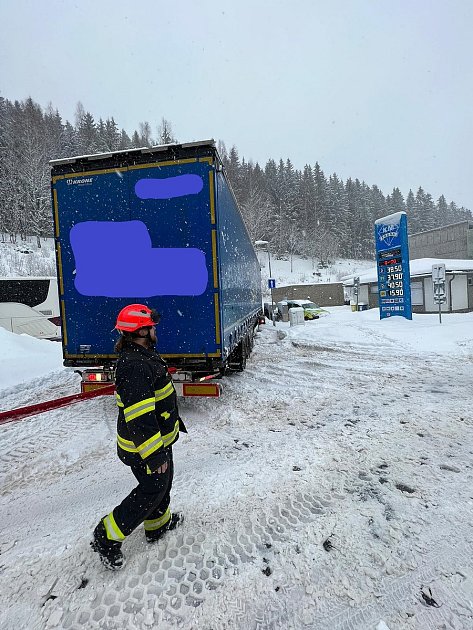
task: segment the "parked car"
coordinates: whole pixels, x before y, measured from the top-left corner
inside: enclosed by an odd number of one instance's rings
[[[278,303],[278,315],[280,319],[281,317],[282,307],[287,306],[287,310],[298,307],[304,309],[304,320],[313,320],[327,315],[330,313],[326,310],[325,310],[313,302],[309,300],[286,300]]]

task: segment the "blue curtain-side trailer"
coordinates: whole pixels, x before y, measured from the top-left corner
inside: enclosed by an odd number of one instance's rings
[[[243,370],[252,348],[254,333],[262,317],[260,267],[254,250],[213,140],[130,150],[51,161],[53,206],[58,282],[63,336],[62,340],[64,364],[82,372],[82,391],[111,384],[116,358],[113,348],[118,335],[114,328],[117,312],[128,303],[144,303],[160,312],[161,320],[157,328],[158,350],[171,368],[178,393],[185,396],[220,395],[220,385],[214,380],[232,369]]]

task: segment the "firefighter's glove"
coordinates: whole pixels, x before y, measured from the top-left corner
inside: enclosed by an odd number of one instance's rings
[[[152,462],[149,462],[148,465],[152,473],[162,474],[165,473],[169,466],[171,452],[169,448],[165,448],[152,455],[153,457]]]

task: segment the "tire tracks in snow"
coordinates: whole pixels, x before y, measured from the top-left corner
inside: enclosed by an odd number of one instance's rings
[[[472,471],[466,467],[471,424],[467,417],[457,425],[456,411],[448,412],[448,396],[459,398],[468,382],[469,366],[435,356],[425,362],[406,352],[395,359],[400,372],[395,378],[377,354],[369,358],[351,348],[312,354],[310,347],[295,347],[289,339],[269,343],[262,339],[244,372],[224,380],[224,396],[221,400],[184,402],[181,408],[189,413],[195,429],[176,458],[175,508],[186,510],[186,520],[180,529],[168,533],[163,545],[150,550],[138,531],[124,544],[129,563],[120,576],[102,571],[77,530],[66,549],[52,553],[46,566],[31,556],[41,551],[42,542],[23,552],[24,564],[21,568],[7,564],[13,551],[3,553],[5,584],[18,584],[17,593],[2,589],[8,599],[1,605],[8,612],[32,591],[40,626],[74,629],[171,627],[194,628],[297,628],[365,630],[383,619],[395,628],[461,627],[470,628],[472,533],[467,503]],[[96,424],[99,401],[90,401],[86,435],[79,430],[80,439],[107,440],[106,428]],[[67,440],[73,423],[82,419],[74,413],[62,425],[61,414],[50,414],[48,427]],[[428,610],[419,598],[420,581],[430,586],[443,607]],[[59,574],[47,601],[37,589],[38,574],[49,589]],[[448,494],[459,492],[456,515],[449,514]],[[44,438],[23,427],[12,436]],[[321,543],[330,536],[335,548],[327,553]],[[423,390],[423,405],[416,401],[414,384]],[[447,373],[441,388],[437,387],[439,369]],[[13,490],[34,486],[32,478]],[[464,476],[464,487],[458,491],[458,475]],[[468,409],[468,397],[457,409]],[[457,538],[446,543],[446,532]],[[74,468],[64,467],[72,479]],[[90,582],[79,589],[85,577]]]

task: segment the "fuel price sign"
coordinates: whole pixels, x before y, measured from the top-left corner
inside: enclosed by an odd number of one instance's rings
[[[375,233],[377,257],[378,285],[378,291],[380,314],[381,319],[397,315],[412,319],[409,261],[407,226],[407,217],[405,212],[400,212],[378,219],[375,223]]]

